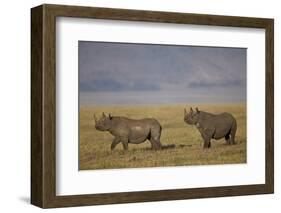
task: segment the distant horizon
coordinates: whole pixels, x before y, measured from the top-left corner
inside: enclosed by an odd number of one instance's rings
[[[169,102],[161,101],[163,102],[155,101],[144,101],[143,98],[140,102],[136,101],[137,98],[133,101],[122,92],[80,92],[79,97],[79,104],[81,107],[85,107],[106,106],[104,107],[111,106],[141,106],[148,105],[146,106],[165,105],[170,105],[193,104],[234,104],[247,103],[246,99],[227,100],[221,101],[223,100],[212,101],[204,99],[204,101],[202,100],[197,100],[188,98],[182,99],[180,100],[182,101],[173,102]],[[118,94],[124,94],[122,98],[121,98],[115,95]],[[103,96],[102,100],[100,97],[101,93]],[[103,94],[108,93],[107,96]],[[112,97],[115,97],[113,101]]]
[[[246,102],[246,80],[247,50],[243,48],[190,46],[146,44],[117,43],[105,42],[79,41],[79,102],[81,106],[96,105],[147,105],[188,103],[237,103]]]

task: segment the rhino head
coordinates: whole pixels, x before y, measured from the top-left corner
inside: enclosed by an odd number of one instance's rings
[[[95,124],[95,128],[100,131],[108,131],[111,127],[112,121],[111,123],[112,117],[109,113],[109,116],[106,116],[105,113],[103,113],[101,118],[98,120],[94,114]]]
[[[184,111],[184,121],[188,124],[194,125],[197,124],[197,123],[199,119],[200,112],[198,108],[196,106],[196,111],[193,110],[191,106],[189,113],[188,111],[188,114],[185,108]]]

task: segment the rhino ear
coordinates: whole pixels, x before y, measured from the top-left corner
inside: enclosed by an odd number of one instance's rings
[[[112,117],[112,116],[109,112],[109,118],[111,121]]]
[[[200,112],[197,106],[196,108],[196,112],[199,113]]]

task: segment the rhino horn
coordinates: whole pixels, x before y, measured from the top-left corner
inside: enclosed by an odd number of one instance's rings
[[[95,123],[97,123],[97,119],[94,113],[94,117]]]
[[[193,112],[193,110],[191,106],[190,108],[190,112]]]
[[[196,112],[199,113],[200,112],[197,106],[196,108]]]
[[[112,119],[112,116],[109,112],[109,119]]]
[[[105,117],[106,117],[105,113],[103,111],[102,116]]]
[[[184,113],[186,116],[187,112],[186,109],[184,107]]]

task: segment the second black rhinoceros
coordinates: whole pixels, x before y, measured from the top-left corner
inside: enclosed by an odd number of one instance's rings
[[[149,140],[153,149],[161,149],[162,147],[160,140],[162,128],[158,121],[153,118],[148,118],[137,120],[131,119],[124,117],[110,116],[112,115],[107,116],[103,113],[101,118],[98,121],[94,114],[95,124],[95,128],[100,131],[109,131],[114,137],[113,141],[111,145],[111,150],[113,150],[117,144],[122,143],[124,150],[128,150],[128,143],[137,144],[143,143],[147,140]]]
[[[184,111],[184,121],[188,124],[195,125],[201,134],[202,137],[204,141],[204,148],[210,148],[211,146],[211,139],[218,139],[225,138],[227,144],[232,145],[230,144],[235,144],[235,136],[237,128],[237,123],[235,118],[229,113],[213,114],[202,111],[200,111],[196,106],[196,111],[194,111],[191,107],[189,113],[186,112],[186,108]]]

